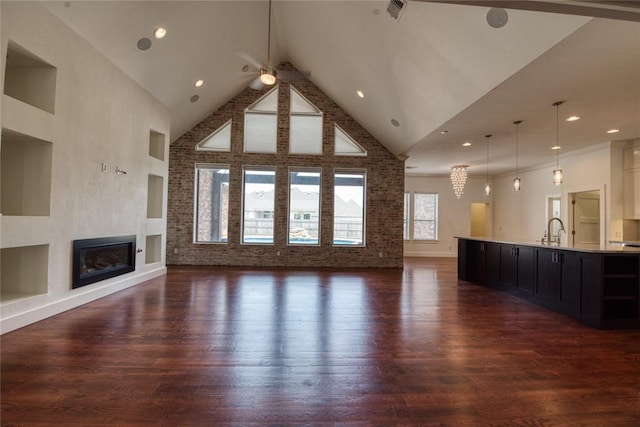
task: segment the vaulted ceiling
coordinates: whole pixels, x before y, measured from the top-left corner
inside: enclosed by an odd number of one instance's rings
[[[509,9],[507,23],[499,29],[489,25],[487,1],[469,5],[410,0],[398,21],[389,17],[386,1],[273,1],[272,6],[270,63],[291,62],[297,69],[310,71],[310,80],[366,128],[395,155],[405,158],[411,173],[448,174],[452,165],[467,164],[471,174],[484,174],[486,163],[485,134],[491,134],[490,175],[513,171],[515,164],[515,120],[523,120],[519,127],[520,168],[554,162],[556,153],[549,148],[556,145],[556,101],[567,101],[559,107],[560,122],[558,136],[561,156],[612,140],[640,138],[640,22],[555,13]],[[45,1],[45,6],[169,108],[172,121],[172,142],[251,83],[258,70],[246,60],[248,56],[266,64],[269,1]],[[166,27],[167,36],[156,41],[151,34],[157,27]],[[137,41],[146,37],[153,42],[148,50],[139,50]],[[562,119],[575,114],[582,119],[569,123]],[[193,86],[198,78],[206,82],[199,89]],[[621,130],[616,135],[605,132],[614,128]],[[363,99],[356,94],[357,89],[364,93]]]

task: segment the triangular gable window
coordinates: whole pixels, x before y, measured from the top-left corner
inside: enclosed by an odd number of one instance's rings
[[[335,131],[335,143],[334,152],[336,156],[367,156],[367,151],[343,130],[342,130],[336,123],[334,127]]]
[[[229,120],[223,125],[201,141],[201,142],[196,145],[196,151],[215,151],[230,152],[231,144],[231,128],[232,120]]]
[[[305,98],[291,85],[291,101],[290,110],[292,114],[303,114],[322,115],[321,111]]]
[[[277,122],[278,100],[278,85],[245,110],[244,143],[244,152],[261,153],[275,153],[277,150]]]
[[[290,125],[289,150],[291,154],[322,154],[322,135],[323,115],[321,111],[304,97],[291,85],[290,96]]]

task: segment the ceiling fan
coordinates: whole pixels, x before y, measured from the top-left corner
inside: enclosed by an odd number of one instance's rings
[[[260,73],[249,85],[252,89],[261,90],[264,85],[269,86],[275,84],[277,80],[282,81],[290,81],[306,79],[310,77],[310,73],[306,71],[288,70],[278,69],[271,65],[270,51],[271,43],[271,0],[269,0],[268,23],[268,35],[267,58],[267,64],[264,65],[248,53],[240,49],[236,49],[234,53],[249,64],[255,67]]]

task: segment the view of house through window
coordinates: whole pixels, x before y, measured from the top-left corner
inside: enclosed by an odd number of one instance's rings
[[[245,167],[243,175],[243,218],[242,243],[256,243],[273,244],[274,232],[274,201],[275,179],[275,167],[253,168]]]
[[[198,164],[196,167],[196,184],[195,188],[196,208],[194,231],[194,238],[195,242],[211,243],[218,243],[227,242],[228,220],[229,185],[229,171],[228,166]]]
[[[418,240],[437,240],[438,203],[438,195],[433,193],[415,193],[413,201],[413,239]]]
[[[351,170],[336,170],[334,176],[334,222],[333,245],[354,245],[363,246],[365,233],[364,215],[365,211],[365,189],[366,173],[363,171]]]
[[[289,223],[288,244],[296,244],[319,245],[320,208],[320,197],[321,169],[292,168],[290,171],[289,184]]]

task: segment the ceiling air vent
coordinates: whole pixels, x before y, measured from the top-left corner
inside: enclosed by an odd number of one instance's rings
[[[391,17],[397,21],[399,20],[401,16],[407,5],[407,0],[390,0],[387,7],[387,11]]]

